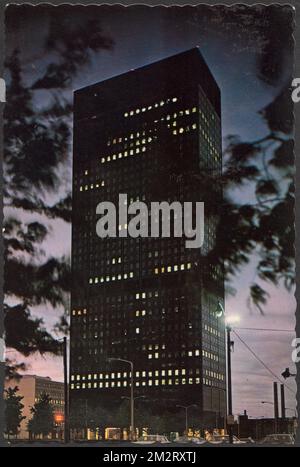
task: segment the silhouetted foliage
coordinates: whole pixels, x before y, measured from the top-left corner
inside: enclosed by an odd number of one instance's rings
[[[4,272],[6,305],[5,309],[6,345],[27,356],[35,352],[60,353],[61,347],[57,342],[50,329],[45,330],[44,321],[33,316],[33,306],[47,303],[55,307],[66,305],[70,284],[70,272],[69,257],[49,257],[44,250],[46,242],[51,232],[51,221],[58,219],[71,222],[71,186],[62,184],[62,172],[70,163],[70,141],[71,137],[70,118],[73,105],[63,93],[82,68],[90,64],[92,56],[102,50],[111,50],[114,41],[104,35],[97,19],[88,19],[72,22],[57,9],[45,7],[44,11],[48,17],[48,31],[42,39],[44,41],[43,52],[48,63],[41,76],[37,77],[33,72],[31,85],[24,78],[24,69],[20,53],[17,49],[6,59],[7,87],[7,101],[4,116],[5,151],[4,158],[4,200],[5,210],[4,233],[5,263]],[[13,14],[14,6],[7,13],[7,27],[14,27],[18,25],[18,19],[22,9],[25,18],[29,11],[25,5]],[[20,370],[24,369],[24,365],[7,360],[7,377],[13,377]],[[67,320],[64,314],[55,327],[55,332],[67,332]],[[43,92],[43,101],[39,100],[37,93]]]
[[[39,435],[46,437],[52,430],[54,426],[54,417],[53,408],[51,404],[51,399],[48,394],[42,393],[39,398],[39,399],[30,410],[33,417],[28,421],[28,431],[35,437]]]
[[[26,417],[22,415],[22,411],[24,407],[23,403],[22,405],[23,396],[18,395],[19,388],[16,386],[13,388],[9,388],[4,390],[5,406],[5,410],[4,414],[5,422],[5,432],[8,436],[8,438],[11,436],[18,436],[19,430],[22,420],[26,418]]]

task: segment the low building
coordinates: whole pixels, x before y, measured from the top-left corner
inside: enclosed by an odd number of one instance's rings
[[[246,438],[250,437],[256,440],[261,440],[266,436],[272,434],[278,433],[285,434],[295,434],[295,418],[279,418],[276,420],[273,418],[249,418],[246,409],[243,415],[239,415],[238,425],[236,425],[234,430],[235,434],[241,438]]]
[[[32,415],[30,410],[33,405],[38,401],[41,394],[45,393],[49,395],[51,399],[51,404],[53,405],[55,429],[52,434],[52,438],[62,438],[63,434],[64,410],[64,384],[61,382],[54,381],[49,377],[43,377],[35,375],[24,375],[18,380],[11,380],[5,383],[5,388],[18,386],[19,390],[19,395],[23,396],[22,404],[24,405],[23,414],[26,418],[21,423],[19,438],[28,439],[29,435],[27,428],[27,422],[31,419]]]

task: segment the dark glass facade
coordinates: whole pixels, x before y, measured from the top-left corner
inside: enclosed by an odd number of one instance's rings
[[[97,216],[95,207],[102,201],[113,201],[117,207],[119,193],[128,194],[128,203],[138,200],[148,204],[153,201],[202,201],[201,183],[197,182],[197,174],[220,173],[222,168],[220,90],[197,48],[76,91],[74,106],[73,212],[72,233],[72,270],[70,380],[71,406],[81,399],[111,406],[123,395],[128,395],[130,387],[130,366],[120,362],[108,363],[108,357],[121,358],[134,361],[134,389],[136,395],[142,394],[157,407],[170,409],[178,404],[197,404],[201,414],[224,414],[226,402],[225,328],[223,319],[219,319],[214,315],[219,302],[224,303],[223,273],[221,269],[202,262],[214,245],[217,220],[205,207],[205,238],[203,248],[185,248],[185,238],[99,238],[96,233]],[[216,202],[222,195],[220,187],[211,187],[211,201]],[[120,235],[126,231],[127,225],[121,224],[116,226]]]

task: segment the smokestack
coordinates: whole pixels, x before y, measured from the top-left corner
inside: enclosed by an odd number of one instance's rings
[[[278,420],[279,416],[279,412],[278,395],[278,387],[277,382],[275,382],[273,383],[274,395],[274,410],[275,428],[275,432],[277,433]]]
[[[281,413],[282,419],[284,419],[286,418],[286,414],[285,397],[285,389],[284,384],[281,384]]]

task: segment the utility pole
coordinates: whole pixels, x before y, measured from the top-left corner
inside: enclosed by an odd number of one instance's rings
[[[63,355],[64,377],[64,441],[65,443],[69,443],[70,438],[69,433],[69,408],[68,379],[67,358],[67,339],[65,336],[63,339]]]

